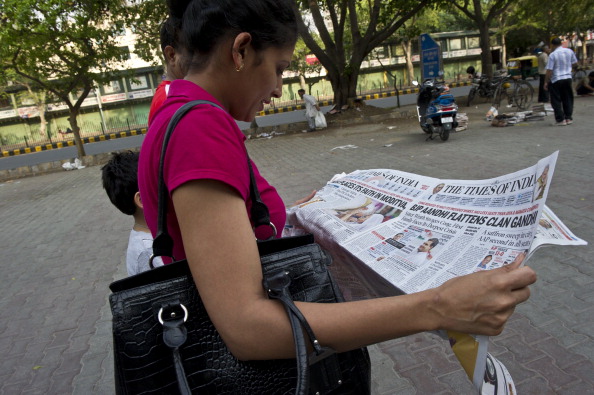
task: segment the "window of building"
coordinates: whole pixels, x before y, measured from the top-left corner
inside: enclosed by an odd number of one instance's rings
[[[420,54],[420,45],[419,40],[412,40],[412,54]],[[441,47],[442,51],[445,50],[443,46]]]
[[[113,29],[114,35],[119,36],[126,36],[126,28],[123,26],[114,26]]]
[[[469,49],[480,48],[480,41],[479,37],[469,37],[467,38],[468,42],[468,47]]]
[[[147,89],[149,87],[148,82],[147,76],[145,75],[138,75],[131,78],[129,80],[130,89],[133,90]]]
[[[19,107],[30,106],[34,106],[35,104],[34,98],[26,91],[21,91],[16,94],[16,98],[17,104]]]
[[[109,84],[103,85],[102,89],[105,95],[106,94],[111,94],[123,92],[123,91],[120,80],[112,80]]]
[[[13,108],[11,99],[10,98],[8,95],[0,95],[0,110],[6,110],[11,109]]]
[[[449,40],[449,50],[451,51],[455,51],[465,49],[464,46],[464,42],[463,38],[452,38],[450,39]]]
[[[371,60],[378,59],[383,59],[387,57],[387,48],[383,46],[379,47],[377,47],[372,50],[369,56],[370,61]]]
[[[123,61],[131,59],[130,50],[128,46],[121,46],[123,47],[119,47],[120,54],[119,58],[122,62]]]
[[[404,51],[404,50],[400,44],[394,44],[391,46],[391,50],[392,56],[398,57],[405,56]]]

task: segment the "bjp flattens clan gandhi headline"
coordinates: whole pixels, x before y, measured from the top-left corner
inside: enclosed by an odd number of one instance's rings
[[[309,201],[289,210],[285,236],[308,232],[334,256],[335,265],[341,265],[357,277],[357,293],[366,297],[384,296],[398,292],[411,293],[435,287],[454,277],[482,270],[497,268],[513,262],[524,262],[539,247],[546,244],[567,245],[585,245],[585,241],[575,236],[545,204],[558,153],[557,151],[528,168],[498,177],[484,180],[471,180],[439,179],[390,169],[357,170],[351,173],[337,175]],[[485,388],[482,376],[487,358],[486,348],[477,341],[471,354],[473,363],[463,363],[468,374],[478,388]],[[469,356],[466,350],[465,356],[457,355],[461,361]]]

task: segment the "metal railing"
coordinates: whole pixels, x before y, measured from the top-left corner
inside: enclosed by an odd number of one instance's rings
[[[29,132],[23,136],[16,136],[11,134],[4,135],[0,134],[0,147],[2,151],[9,151],[17,149],[23,149],[61,142],[65,143],[74,139],[74,134],[66,132],[71,129],[69,124],[53,126],[48,127],[43,136],[40,131],[40,125],[27,125]],[[95,137],[128,131],[142,129],[147,127],[148,121],[147,116],[140,115],[138,116],[131,116],[124,119],[107,119],[105,123],[107,130],[103,127],[103,122],[82,121],[79,125],[80,135],[82,139],[91,137]],[[51,125],[50,121],[47,125]]]
[[[35,125],[26,125],[30,132],[23,136],[17,136],[10,134],[4,135],[0,133],[0,147],[1,151],[9,151],[17,149],[32,148],[38,146],[43,146],[60,142],[66,142],[74,140],[74,134],[65,132],[70,129],[70,125],[65,123],[56,125],[48,122],[49,127],[44,136],[40,136],[39,124]],[[147,128],[148,120],[148,114],[143,114],[127,117],[125,119],[119,118],[105,119],[105,129],[101,121],[84,121],[79,123],[80,135],[82,139],[90,137],[98,137],[103,135]],[[297,98],[290,100],[285,100],[273,99],[270,104],[264,106],[264,111],[280,108],[296,106],[304,103],[301,99]],[[359,95],[367,95],[394,91],[393,85],[389,87],[381,87],[358,92]],[[314,95],[319,102],[330,101],[334,99],[332,94]],[[397,85],[400,89],[405,89],[410,88],[399,81]],[[457,82],[459,78],[453,78],[447,82]]]

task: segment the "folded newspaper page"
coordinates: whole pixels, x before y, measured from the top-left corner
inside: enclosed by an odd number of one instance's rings
[[[566,245],[588,244],[574,235],[545,204],[558,153],[556,152],[528,168],[487,180],[466,180],[440,179],[389,169],[358,170],[348,174],[337,175],[309,201],[288,210],[288,220],[285,235],[312,232],[319,243],[331,253],[339,270],[345,269],[357,279],[346,284],[338,279],[347,299],[377,297],[416,292],[435,287],[454,277],[503,266],[513,262],[524,262],[539,247],[547,244]],[[449,341],[470,378],[481,393],[504,394],[515,391],[511,377],[503,365],[487,353],[488,338],[463,334],[441,333]],[[492,386],[490,372],[501,372],[499,382],[507,385]]]

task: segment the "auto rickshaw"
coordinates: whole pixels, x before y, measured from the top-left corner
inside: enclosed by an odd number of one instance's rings
[[[513,77],[520,77],[525,80],[527,78],[531,77],[535,79],[539,79],[538,68],[538,57],[530,55],[511,59],[509,59],[507,63],[507,67],[509,74]]]

